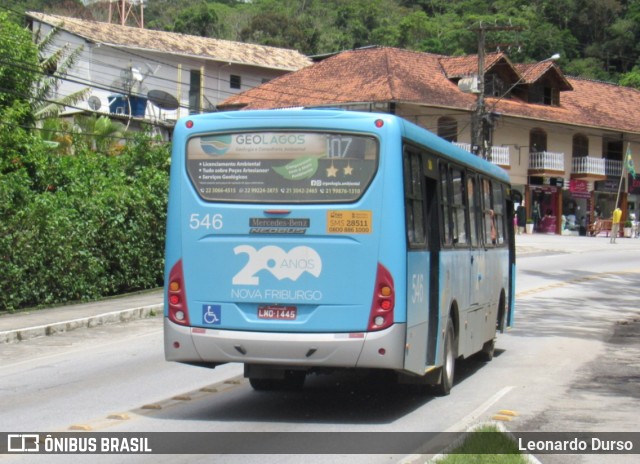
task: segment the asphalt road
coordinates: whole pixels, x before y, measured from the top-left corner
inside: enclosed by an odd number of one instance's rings
[[[560,247],[542,238],[532,239],[519,247],[516,328],[498,338],[496,357],[488,364],[471,359],[458,364],[456,384],[450,397],[433,397],[409,388],[390,389],[367,378],[339,375],[312,378],[302,393],[256,393],[241,376],[242,368],[236,364],[210,370],[164,362],[162,351],[161,317],[156,317],[59,333],[55,335],[0,345],[0,429],[7,431],[67,431],[71,429],[99,432],[192,431],[371,432],[462,431],[477,423],[496,420],[512,431],[577,431],[610,432],[639,431],[637,416],[640,372],[639,313],[636,290],[640,284],[640,253],[631,242],[621,247],[585,240]],[[225,462],[259,463],[338,462],[425,462],[427,455],[307,455],[129,456],[91,456],[93,462]],[[636,462],[637,456],[567,455],[537,455],[542,463]],[[85,456],[1,457],[2,462],[86,462]]]

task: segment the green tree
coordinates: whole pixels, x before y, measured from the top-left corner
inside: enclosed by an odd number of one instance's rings
[[[180,11],[171,28],[172,31],[181,33],[206,37],[219,37],[221,34],[222,24],[220,23],[218,15],[214,6],[203,0],[196,5],[190,6]]]
[[[591,79],[607,81],[611,75],[605,71],[603,62],[595,58],[579,58],[571,61],[563,66],[563,71],[567,74]]]
[[[341,44],[343,48],[355,48],[370,45],[376,45],[374,38],[378,30],[386,26],[386,21],[392,13],[391,9],[385,7],[389,3],[382,0],[353,0],[353,1],[337,5],[335,26],[341,31],[343,39]]]
[[[632,70],[626,73],[622,74],[619,81],[620,85],[631,87],[638,89],[640,89],[640,66],[635,65]]]
[[[2,206],[18,205],[17,201],[24,197],[17,192],[24,192],[24,187],[28,187],[28,181],[23,177],[24,171],[23,158],[31,151],[32,137],[28,128],[32,126],[34,119],[33,112],[29,100],[32,88],[38,77],[38,57],[37,50],[32,41],[31,36],[27,30],[10,21],[5,13],[0,12],[0,48],[4,51],[0,57],[0,175],[8,174],[7,185],[0,180],[3,189],[2,200],[8,202]],[[10,186],[14,185],[9,179],[18,179],[21,186],[12,192]]]
[[[53,97],[60,83],[61,79],[65,78],[70,69],[76,64],[82,52],[83,47],[72,48],[67,44],[51,53],[47,53],[48,48],[60,33],[60,28],[51,28],[48,33],[44,34],[39,30],[35,31],[35,37],[39,58],[39,76],[33,89],[32,102],[35,117],[40,120],[58,116],[66,106],[71,106],[85,99],[92,90],[88,87],[61,97]]]
[[[45,144],[55,149],[58,154],[70,154],[73,150],[73,141],[72,127],[70,123],[58,117],[52,117],[40,121],[40,128],[36,133],[43,140]]]
[[[6,13],[0,12],[0,49],[4,51],[0,56],[0,109],[10,107],[17,101],[28,101],[31,94],[32,88],[39,75],[38,58],[38,52],[32,41],[30,33],[25,29],[10,21]]]
[[[608,29],[608,38],[603,45],[610,63],[611,61],[617,67],[617,71],[626,72],[633,65],[633,61],[629,62],[628,57],[633,57],[636,47],[636,37],[638,37],[639,31],[637,20],[627,19],[616,19]]]
[[[522,32],[521,39],[519,42],[522,51],[517,58],[523,61],[536,60],[543,60],[557,53],[561,55],[562,59],[566,61],[579,57],[579,44],[576,38],[571,35],[570,31],[560,29],[555,25],[548,23],[537,24],[530,22],[528,28]]]
[[[246,26],[240,32],[240,40],[247,42],[284,48],[295,49],[306,54],[313,54],[317,52],[317,45],[319,37],[319,30],[315,27],[313,18],[296,2],[285,2],[281,3],[276,0],[263,0],[257,4],[253,15]]]
[[[113,121],[107,116],[98,116],[94,114],[90,116],[79,116],[75,118],[75,124],[78,129],[76,139],[82,141],[89,149],[105,154],[113,154],[117,152],[117,148],[120,144],[121,138],[125,136],[125,127],[122,123]]]

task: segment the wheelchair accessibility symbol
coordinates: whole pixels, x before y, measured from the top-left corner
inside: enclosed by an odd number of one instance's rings
[[[216,305],[204,304],[202,308],[203,314],[203,321],[205,324],[218,325],[221,323],[221,305]]]

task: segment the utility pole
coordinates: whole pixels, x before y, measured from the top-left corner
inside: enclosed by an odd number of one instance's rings
[[[480,22],[480,26],[476,31],[478,34],[478,81],[477,79],[478,92],[476,106],[475,110],[472,116],[471,129],[471,142],[472,152],[484,159],[487,159],[487,152],[483,135],[484,131],[484,126],[485,104],[484,100],[485,94],[485,35],[486,29]]]
[[[478,69],[477,98],[476,107],[472,115],[471,126],[471,151],[483,159],[491,160],[491,151],[493,122],[492,115],[486,113],[485,98],[485,61],[486,33],[489,31],[519,31],[524,29],[519,26],[513,26],[483,25],[481,21],[479,26],[473,30],[478,33]]]

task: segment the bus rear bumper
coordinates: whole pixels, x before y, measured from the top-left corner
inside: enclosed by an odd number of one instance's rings
[[[274,333],[220,330],[184,327],[176,324],[164,318],[164,331],[165,357],[168,361],[191,363],[243,363],[309,367],[359,368],[403,369],[405,338],[406,328],[405,324],[395,324],[384,331],[363,333]]]

